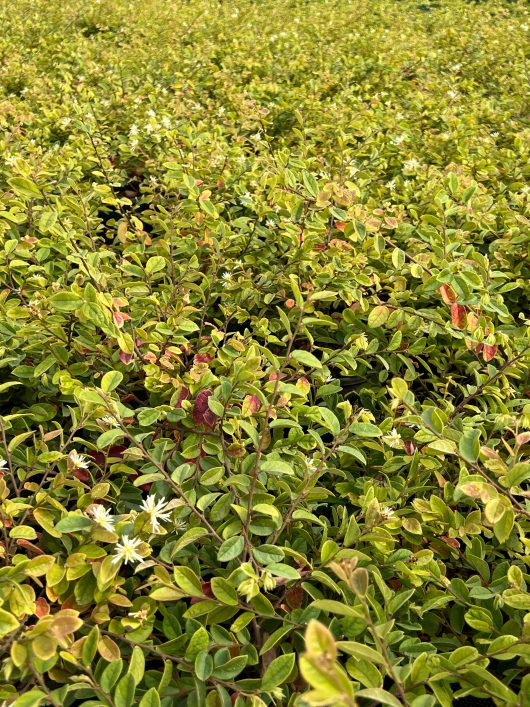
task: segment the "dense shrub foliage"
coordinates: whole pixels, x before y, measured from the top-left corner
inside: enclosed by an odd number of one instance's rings
[[[0,274],[0,533],[0,698],[5,705],[248,707],[299,705],[447,707],[466,694],[520,707],[530,705],[530,386],[529,71],[529,6],[525,3],[404,0],[109,1],[34,0],[2,4]]]

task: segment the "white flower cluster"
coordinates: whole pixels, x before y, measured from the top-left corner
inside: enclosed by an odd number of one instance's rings
[[[392,429],[390,433],[382,437],[382,439],[389,447],[394,448],[399,448],[403,446],[402,437],[396,429]]]
[[[147,514],[152,533],[156,534],[163,530],[161,522],[167,522],[170,518],[170,511],[164,497],[157,501],[155,495],[149,495],[141,504],[139,511]],[[142,561],[143,557],[138,553],[138,549],[142,543],[142,539],[129,537],[129,535],[122,535],[121,542],[116,544],[113,562],[123,560],[124,564]],[[116,518],[112,515],[111,510],[99,503],[91,507],[87,514],[96,525],[109,532],[115,532]],[[69,455],[70,464],[76,469],[87,469],[89,465],[87,458],[73,450]],[[7,463],[5,460],[0,460],[0,470],[6,467]],[[181,524],[176,525],[177,529],[182,529]],[[111,425],[110,420],[101,419]],[[137,510],[132,513],[137,516]]]

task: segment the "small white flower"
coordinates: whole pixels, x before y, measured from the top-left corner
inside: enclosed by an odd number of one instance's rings
[[[134,136],[138,135],[138,128],[136,124],[132,124],[130,128],[129,133],[130,136]]]
[[[85,455],[80,455],[75,449],[68,454],[68,459],[72,467],[76,469],[85,469],[85,470],[89,468],[89,462]]]
[[[397,448],[402,446],[402,440],[401,436],[397,430],[393,429],[390,433],[382,437],[383,441],[391,448]]]
[[[395,511],[388,506],[381,506],[379,512],[383,520],[389,520],[395,515]]]
[[[394,189],[396,185],[396,181],[395,179],[391,179],[386,183],[386,187],[390,189]]]
[[[250,139],[253,141],[259,141],[261,138],[261,132],[259,131],[255,133],[250,135]]]
[[[7,461],[4,459],[0,459],[0,470],[7,468]]]
[[[404,162],[404,168],[408,171],[413,171],[419,167],[420,163],[416,158],[412,158]]]
[[[222,106],[218,109],[217,114],[219,116],[220,116],[224,115],[225,111],[226,110],[224,106]]]
[[[149,109],[147,113],[148,116],[153,118],[156,117],[156,113],[153,109]]]
[[[164,510],[166,507],[165,498],[160,499],[157,503],[155,499],[155,495],[150,495],[142,502],[141,507],[142,511],[148,514],[150,518],[151,527],[153,533],[157,533],[161,528],[159,521],[167,521],[170,517],[170,512]]]
[[[452,89],[448,91],[447,94],[453,100],[457,98],[459,94],[457,90]]]
[[[135,149],[137,146],[138,148],[139,143],[138,139],[134,139],[136,138],[130,140],[129,144],[132,149]]]
[[[128,615],[129,617],[134,618],[138,620],[142,623],[146,620],[149,612],[149,608],[145,607],[135,612],[129,612]]]
[[[312,472],[313,472],[317,470],[318,466],[317,462],[313,459],[308,457],[307,456],[305,462],[306,460],[307,469]]]
[[[155,130],[153,126],[149,123],[147,123],[144,128],[145,132],[149,134],[152,134],[154,131]]]
[[[114,532],[114,525],[115,521],[111,514],[110,510],[106,508],[103,505],[99,504],[93,507],[89,512],[89,514],[94,522],[101,527],[110,532]]]
[[[336,380],[337,379],[330,374],[332,373],[328,374],[325,380],[327,383],[332,382]]]
[[[115,549],[115,554],[112,561],[117,562],[123,560],[125,564],[142,561],[143,557],[136,551],[141,544],[141,540],[138,538],[131,538],[127,535],[122,535],[122,543],[117,543]]]
[[[393,138],[392,139],[392,143],[396,145],[400,145],[401,144],[405,141],[406,137],[405,133],[400,135]]]
[[[9,166],[13,166],[15,163],[16,159],[13,155],[9,155],[5,157],[5,163]]]
[[[174,529],[178,532],[179,532],[185,529],[187,525],[185,521],[180,519],[178,519],[173,521]]]
[[[161,123],[164,128],[169,129],[171,126],[171,122],[169,117],[165,116],[161,119]]]
[[[229,287],[233,282],[233,277],[232,273],[229,272],[225,272],[222,276],[222,283],[221,283],[224,288]]]
[[[266,220],[266,226],[271,229],[276,227],[276,223],[271,219],[270,218]]]
[[[119,422],[111,416],[105,416],[101,418],[100,417],[100,422],[110,427],[119,427]]]

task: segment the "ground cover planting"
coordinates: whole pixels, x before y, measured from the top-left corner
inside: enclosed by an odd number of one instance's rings
[[[448,707],[470,697],[495,705],[530,705],[530,435],[529,6],[523,2],[444,0],[101,1],[37,0],[1,4],[0,139],[0,702],[5,705],[188,707],[341,706]]]

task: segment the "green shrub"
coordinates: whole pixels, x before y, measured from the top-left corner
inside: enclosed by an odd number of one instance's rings
[[[490,697],[497,705],[527,706],[530,689],[530,520],[529,137],[527,96],[530,12],[526,3],[391,0],[131,1],[92,3],[36,1],[2,6],[0,218],[0,445],[3,449],[0,478],[0,699],[7,705],[246,707],[270,705],[451,705],[458,696]]]

